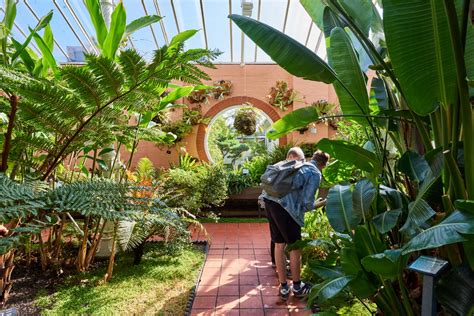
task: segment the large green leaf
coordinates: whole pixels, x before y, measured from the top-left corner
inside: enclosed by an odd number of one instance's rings
[[[147,15],[149,16],[144,16],[137,19],[133,21],[126,26],[125,32],[123,36],[123,38],[125,38],[129,36],[135,32],[145,27],[157,22],[161,20],[161,17],[156,15]]]
[[[427,161],[421,156],[417,153],[413,151],[406,151],[398,161],[398,169],[406,175],[412,180],[421,183],[425,179],[429,172],[430,167]]]
[[[310,294],[310,300],[317,297],[318,302],[322,302],[335,296],[341,292],[348,284],[353,278],[353,276],[342,276],[325,282],[321,284],[315,286],[312,290]]]
[[[376,174],[380,173],[382,169],[381,165],[377,158],[373,153],[358,146],[342,140],[331,140],[324,138],[318,142],[318,148],[328,153],[334,158],[339,160],[353,165],[362,170]]]
[[[18,57],[19,57],[29,44],[36,33],[47,26],[51,20],[53,15],[53,11],[50,11],[47,15],[43,16],[38,22],[34,29],[31,32],[22,45],[21,48],[17,49],[16,50],[11,59],[12,64]]]
[[[368,298],[374,295],[377,290],[379,286],[376,279],[371,281],[368,276],[367,273],[360,273],[359,275],[349,282],[349,286],[352,293],[361,299]]]
[[[334,185],[340,183],[347,182],[354,177],[354,170],[353,165],[342,162],[339,160],[334,160],[328,165],[323,169],[324,180],[330,185]]]
[[[93,24],[96,32],[96,35],[99,47],[102,48],[108,34],[107,26],[106,25],[102,13],[99,0],[86,0],[86,6]]]
[[[354,214],[352,207],[352,194],[350,185],[336,185],[330,189],[327,198],[327,216],[330,223],[334,230],[338,232],[352,232],[352,230],[358,223],[358,218]]]
[[[359,62],[351,42],[346,32],[341,27],[336,27],[331,32],[330,46],[327,48],[328,52],[328,62],[337,74],[338,81],[333,84],[337,94],[342,112],[347,115],[353,114],[360,115],[365,115],[369,114],[369,102],[366,84],[363,74],[359,66]],[[350,117],[348,118],[362,124],[366,124],[367,120],[363,117]]]
[[[358,274],[362,272],[363,274],[363,269],[356,251],[353,247],[343,247],[340,252],[341,260],[341,265],[345,275],[352,275],[356,276]]]
[[[330,45],[330,41],[331,33],[334,28],[339,27],[343,28],[344,27],[337,18],[333,12],[329,7],[325,7],[323,13],[323,30],[325,38],[326,47],[328,48]]]
[[[36,43],[42,54],[43,59],[46,60],[48,66],[52,68],[55,73],[57,70],[57,66],[56,61],[54,57],[50,48],[50,44],[46,43],[41,36],[39,36],[36,32],[33,37]],[[30,28],[30,32],[33,32],[32,28],[31,30]]]
[[[344,276],[344,273],[339,269],[341,268],[332,267],[328,267],[314,264],[310,264],[310,267],[311,271],[323,279],[326,280],[334,279],[338,277]]]
[[[176,45],[182,43],[193,36],[199,31],[197,30],[192,29],[190,30],[186,30],[180,33],[173,37],[170,43],[170,46]]]
[[[400,271],[399,266],[400,260],[402,259],[401,254],[401,250],[397,249],[398,250],[387,250],[383,252],[385,253],[380,253],[364,257],[361,261],[364,268],[368,271],[381,276],[385,279],[395,279]]]
[[[439,280],[436,289],[436,299],[444,306],[455,312],[456,315],[473,315],[474,311],[474,271],[465,266],[460,266],[450,271]]]
[[[319,117],[316,107],[310,106],[304,108],[298,109],[289,113],[274,123],[272,125],[271,129],[267,132],[267,137],[271,139],[276,139],[281,137],[290,132],[306,126],[311,123],[317,121]]]
[[[426,115],[434,111],[440,103],[446,106],[455,102],[457,90],[454,58],[452,49],[445,49],[452,45],[448,24],[448,20],[443,1],[432,0],[428,1],[410,0],[403,1],[395,0],[383,0],[384,8],[383,12],[386,41],[394,71],[401,85],[409,107],[419,115]]]
[[[14,0],[5,0],[4,5],[4,17],[2,21],[3,29],[0,39],[5,41],[5,47],[6,49],[6,44],[7,38],[11,31],[13,27],[15,18],[16,18],[16,1]]]
[[[374,19],[374,14],[372,1],[368,0],[340,0],[339,2],[343,8],[353,21],[356,26],[361,30],[366,37],[368,37],[370,29],[372,24],[372,20]]]
[[[409,211],[407,219],[404,225],[400,228],[400,232],[401,232],[409,236],[411,236],[416,233],[417,228],[422,225],[426,223],[426,221],[435,215],[436,213],[427,202],[423,199],[418,199],[410,203],[408,207]]]
[[[399,191],[395,189],[383,185],[379,185],[379,192],[382,197],[386,200],[389,205],[391,209],[400,209],[404,208],[404,199],[407,200],[407,198]]]
[[[35,62],[29,53],[27,49],[24,49],[20,55],[20,57],[26,67],[30,73],[32,73],[35,67]],[[13,38],[11,38],[11,41],[16,50],[20,50],[22,46],[22,44],[17,41]]]
[[[383,234],[395,227],[402,212],[402,210],[400,209],[395,209],[397,210],[393,210],[387,211],[377,215],[373,218],[373,222],[376,228],[379,232]]]
[[[300,2],[303,7],[309,15],[313,21],[318,27],[322,32],[324,28],[323,19],[323,14],[325,7],[325,5],[322,0],[300,0]]]
[[[180,87],[176,88],[165,96],[160,102],[159,106],[154,110],[159,111],[160,111],[164,109],[167,105],[179,99],[187,96],[194,90],[194,86],[182,86],[184,87]]]
[[[404,254],[416,251],[440,247],[446,245],[466,241],[465,237],[461,234],[474,234],[474,214],[457,210],[456,210],[440,223],[425,230],[420,233],[408,242],[402,249]]]
[[[229,17],[237,26],[278,64],[290,73],[298,77],[309,80],[331,83],[335,81],[335,72],[318,56],[314,52],[295,40],[281,32],[269,26],[250,18],[238,15],[230,15]]]
[[[126,14],[125,9],[121,1],[115,8],[111,16],[110,29],[104,41],[102,49],[102,54],[110,59],[114,59],[117,50],[122,40],[125,31],[126,25]]]
[[[373,64],[371,58],[367,52],[365,47],[360,41],[354,33],[348,28],[344,28],[347,33],[352,43],[354,49],[357,54],[360,69],[365,73],[369,70],[369,66]]]
[[[379,239],[372,236],[365,226],[358,225],[355,229],[355,233],[353,238],[356,250],[359,258],[362,258],[367,256],[385,251],[386,249],[383,243]]]
[[[456,209],[457,209],[461,211],[470,213],[474,214],[474,200],[456,200],[454,205]]]
[[[468,22],[467,25],[466,38],[466,42],[464,56],[466,68],[467,79],[470,84],[469,87],[469,93],[472,98],[474,95],[474,25]],[[471,17],[469,14],[469,20]],[[472,16],[472,10],[471,13]]]
[[[370,107],[373,113],[376,110],[387,110],[388,108],[388,98],[384,82],[381,78],[374,77],[371,82],[370,103]],[[410,117],[411,119],[411,115],[410,113]]]
[[[366,179],[362,179],[357,183],[353,192],[352,200],[353,202],[353,209],[355,214],[359,220],[363,219],[364,224],[371,216],[370,207],[375,197],[376,193],[376,188],[370,180]]]

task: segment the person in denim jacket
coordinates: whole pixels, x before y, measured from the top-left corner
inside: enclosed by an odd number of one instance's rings
[[[310,211],[325,204],[325,200],[319,200],[315,201],[315,195],[321,181],[322,175],[321,171],[326,165],[329,159],[328,154],[318,150],[314,154],[310,162],[304,164],[293,178],[292,191],[281,198],[272,197],[264,192],[263,196],[270,226],[271,239],[275,244],[275,258],[280,286],[280,296],[283,300],[287,300],[291,291],[295,297],[305,297],[309,292],[312,286],[308,283],[302,282],[300,277],[301,267],[301,250],[298,249],[290,251],[290,266],[293,282],[291,290],[287,282],[286,268],[285,245],[293,243],[301,239],[301,228],[304,224],[304,216],[305,212]],[[287,159],[304,159],[304,155],[302,151],[299,147],[293,147],[288,154]]]

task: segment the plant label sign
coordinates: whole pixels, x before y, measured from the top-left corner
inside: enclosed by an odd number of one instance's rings
[[[447,267],[448,261],[432,257],[421,256],[414,261],[414,262],[410,264],[409,269],[419,272],[426,275],[435,276],[439,274],[443,270]]]

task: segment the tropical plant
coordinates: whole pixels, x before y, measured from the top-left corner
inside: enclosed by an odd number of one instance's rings
[[[33,192],[40,197],[31,196],[31,191],[22,191],[27,196],[1,206],[12,212],[4,222],[9,227],[0,241],[5,248],[4,259],[13,263],[13,247],[31,254],[32,243],[38,243],[41,267],[54,266],[61,262],[62,233],[69,220],[80,223],[82,229],[78,226],[80,246],[76,260],[78,270],[83,271],[90,267],[106,224],[110,221],[115,222],[129,211],[133,213],[144,210],[136,200],[129,197],[130,191],[126,185],[93,183],[89,185],[82,182],[67,184],[81,178],[118,175],[117,180],[124,180],[126,167],[114,151],[116,143],[118,153],[122,145],[132,151],[128,164],[129,168],[140,139],[169,144],[176,136],[162,131],[150,122],[157,113],[173,106],[173,102],[195,90],[194,86],[169,86],[172,79],[195,85],[209,78],[197,65],[208,66],[217,53],[199,49],[184,51],[184,41],[194,35],[196,31],[186,31],[173,38],[169,44],[156,51],[149,64],[135,50],[118,50],[132,32],[159,20],[156,16],[143,17],[125,26],[126,16],[123,4],[119,3],[112,14],[110,26],[105,25],[98,0],[87,0],[86,4],[96,31],[100,55],[86,55],[86,65],[57,67],[51,52],[54,40],[48,25],[52,12],[42,18],[23,44],[19,44],[10,34],[16,14],[16,1],[6,1],[4,20],[0,26],[2,43],[0,74],[1,116],[6,126],[2,126],[2,159],[0,170],[12,179],[19,178],[24,182],[29,176],[59,184],[58,178],[66,184],[52,188],[40,181]],[[11,267],[3,270],[3,298],[6,299],[10,285]],[[38,59],[27,46],[34,39],[43,56]],[[111,278],[115,251],[114,247],[110,259],[107,279]],[[145,210],[158,213],[162,210],[150,201]],[[68,210],[68,204],[62,204],[61,194],[72,203],[76,207]],[[40,233],[45,226],[50,233],[45,241]],[[47,204],[36,202],[36,198],[47,199]],[[44,28],[43,36],[37,33]],[[83,200],[76,197],[84,194]],[[67,212],[61,212],[63,205]],[[5,199],[13,197],[5,194]],[[24,214],[26,207],[30,213]]]
[[[134,212],[124,221],[118,221],[116,233],[116,239],[122,250],[126,251],[131,250],[134,254],[134,264],[139,264],[143,256],[146,242],[153,236],[162,236],[165,242],[180,243],[185,243],[189,241],[189,233],[187,230],[187,225],[178,211],[170,208],[166,205],[166,199],[171,193],[160,190],[162,186],[155,179],[156,171],[151,161],[147,158],[141,158],[138,162],[135,172],[129,174],[129,179],[137,186],[132,192],[132,196],[138,199],[142,199],[141,204],[143,208]],[[161,205],[159,213],[152,205]]]
[[[208,102],[208,97],[210,93],[208,89],[202,89],[194,91],[187,96],[187,100],[192,104],[197,103],[199,104]]]
[[[467,251],[462,251],[459,243],[464,242],[465,250],[473,233],[472,202],[474,198],[474,145],[472,141],[472,107],[469,101],[470,92],[468,83],[472,81],[473,57],[472,25],[470,19],[469,1],[402,2],[390,0],[378,1],[376,5],[367,0],[348,1],[336,0],[313,1],[301,0],[302,4],[326,38],[328,63],[290,37],[264,24],[246,17],[231,15],[231,19],[261,48],[288,72],[305,79],[333,84],[339,99],[342,116],[359,124],[365,130],[369,142],[364,147],[344,141],[322,139],[317,146],[343,163],[358,169],[364,177],[355,186],[344,184],[335,186],[329,191],[327,212],[332,228],[351,235],[351,241],[341,251],[341,267],[320,275],[327,280],[313,289],[310,299],[326,300],[347,288],[360,298],[370,297],[384,314],[413,315],[419,306],[409,295],[408,291],[417,290],[418,284],[408,284],[404,270],[409,257],[433,248],[438,255],[448,258],[453,267],[465,262],[474,267],[474,257]],[[273,125],[274,130],[267,135],[276,138],[308,124],[328,117],[319,117],[315,107],[306,107],[292,112]],[[392,145],[400,160],[395,165],[390,158]],[[369,83],[364,73],[370,67],[375,73]],[[378,10],[383,4],[383,22]],[[464,163],[458,159],[459,153],[464,156]]]
[[[321,119],[321,121],[328,125],[328,124],[335,128],[337,128],[337,122],[341,119],[336,117],[339,114],[336,106],[337,105],[328,103],[327,100],[322,99],[312,103],[311,105],[315,107],[317,111],[318,116],[321,117],[329,117],[327,118]]]
[[[277,81],[274,87],[271,87],[269,94],[267,96],[271,105],[276,107],[283,111],[287,110],[288,106],[291,106],[296,99],[298,94],[293,88],[288,88],[288,83],[284,81]]]
[[[203,163],[193,168],[189,168],[183,169],[178,166],[170,169],[161,176],[162,187],[165,192],[172,192],[174,196],[169,196],[166,200],[169,207],[181,208],[190,213],[195,215],[199,215],[202,209],[214,206],[221,206],[227,197],[227,175],[222,163],[209,164]]]
[[[241,108],[236,112],[233,125],[236,131],[244,135],[248,136],[252,135],[256,132],[257,124],[257,114],[251,105],[247,104],[247,105]]]
[[[229,80],[219,80],[214,83],[213,95],[216,100],[221,100],[226,96],[230,95],[232,91],[232,82]]]

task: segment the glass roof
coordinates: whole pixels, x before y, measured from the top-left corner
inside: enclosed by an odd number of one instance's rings
[[[271,59],[249,39],[235,26],[227,17],[230,13],[242,14],[242,1],[252,3],[251,17],[259,20],[287,34],[315,52],[324,59],[326,54],[325,43],[318,28],[312,21],[298,0],[122,0],[127,12],[127,23],[141,16],[155,14],[163,17],[162,21],[134,33],[126,44],[135,48],[145,56],[151,56],[153,50],[169,42],[172,37],[181,31],[189,29],[200,29],[199,33],[187,42],[187,48],[201,48],[218,49],[222,53],[215,62],[220,63],[272,63]],[[16,24],[12,33],[18,39],[23,40],[29,32],[27,28],[35,26],[38,19],[52,10],[54,12],[51,25],[55,39],[54,55],[59,62],[69,62],[80,61],[83,51],[96,52],[95,32],[91,23],[83,0],[18,0]],[[0,20],[4,17],[4,0],[0,0]],[[119,0],[109,0],[114,6]],[[34,50],[40,54],[38,49]]]

